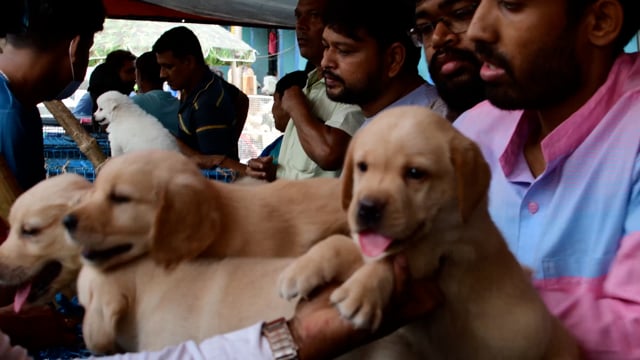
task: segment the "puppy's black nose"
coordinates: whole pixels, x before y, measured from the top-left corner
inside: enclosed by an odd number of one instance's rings
[[[373,227],[378,225],[383,215],[385,204],[384,202],[379,201],[371,199],[361,199],[358,204],[358,209],[357,218],[360,226],[365,227]]]
[[[66,227],[68,231],[73,231],[77,228],[78,220],[76,216],[72,214],[69,214],[64,217],[62,221],[64,226]]]

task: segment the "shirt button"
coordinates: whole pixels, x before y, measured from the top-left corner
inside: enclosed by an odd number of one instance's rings
[[[529,212],[532,214],[536,214],[537,213],[539,209],[539,205],[535,202],[529,202],[528,207]]]

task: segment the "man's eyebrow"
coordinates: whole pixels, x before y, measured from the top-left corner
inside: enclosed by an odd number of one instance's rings
[[[329,47],[329,46],[334,47],[352,47],[356,45],[358,43],[364,41],[361,39],[357,39],[348,37],[343,35],[347,40],[328,41],[323,36],[322,41],[323,45]]]
[[[470,1],[468,0],[441,0],[438,4],[437,6],[438,10],[443,10],[448,9],[461,2]],[[430,16],[431,15],[428,11],[422,10],[421,10],[416,13],[416,18],[426,18]],[[427,0],[421,0],[420,3],[425,1]]]
[[[468,0],[442,0],[438,5],[438,9],[443,10],[441,9],[449,8],[461,2],[470,1]]]

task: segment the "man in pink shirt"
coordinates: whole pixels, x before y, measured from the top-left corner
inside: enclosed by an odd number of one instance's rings
[[[640,226],[640,57],[636,54],[623,54],[623,48],[640,28],[640,2],[636,0],[546,0],[512,1],[482,0],[466,33],[483,64],[479,73],[485,83],[488,102],[484,102],[463,114],[455,123],[460,130],[479,144],[492,170],[492,180],[489,198],[490,213],[519,261],[533,270],[534,283],[550,309],[579,341],[588,359],[640,359],[640,353]]]

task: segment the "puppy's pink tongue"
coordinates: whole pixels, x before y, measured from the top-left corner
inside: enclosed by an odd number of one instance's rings
[[[14,299],[14,305],[13,303],[14,311],[15,313],[19,313],[21,309],[27,300],[29,294],[31,289],[31,283],[27,283],[27,284],[23,286],[17,290]]]
[[[359,233],[358,239],[360,247],[364,255],[368,257],[376,257],[384,253],[393,240],[378,234],[372,233]]]

